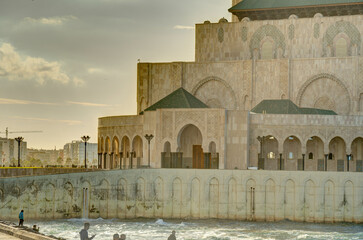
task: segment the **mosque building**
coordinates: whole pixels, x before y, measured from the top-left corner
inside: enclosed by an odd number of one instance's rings
[[[98,125],[98,168],[110,169],[143,168],[248,169],[314,171],[342,171],[361,172],[363,159],[363,1],[359,0],[233,0],[229,10],[232,14],[232,23],[222,17],[218,23],[204,22],[195,26],[195,62],[137,63],[137,115],[100,117]]]

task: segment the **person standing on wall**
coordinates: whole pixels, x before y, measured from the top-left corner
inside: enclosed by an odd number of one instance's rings
[[[24,210],[21,210],[20,214],[19,212],[19,226],[23,226],[24,218]]]

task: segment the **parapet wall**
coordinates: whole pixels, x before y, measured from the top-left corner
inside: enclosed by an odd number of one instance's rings
[[[16,177],[23,176],[31,176],[46,175],[63,174],[68,173],[85,172],[100,171],[100,169],[96,169],[88,168],[87,169],[81,168],[48,168],[28,167],[30,168],[24,167],[1,167],[0,170],[0,178]]]
[[[212,218],[242,220],[275,221],[286,219],[294,221],[321,222],[363,222],[363,211],[362,202],[363,192],[362,173],[277,171],[235,170],[202,170],[180,169],[134,169],[96,172],[0,179],[0,216],[8,220],[16,220],[20,210],[24,209],[26,219],[54,219],[87,217],[92,218],[134,218],[138,217],[155,218],[188,218],[199,219]]]

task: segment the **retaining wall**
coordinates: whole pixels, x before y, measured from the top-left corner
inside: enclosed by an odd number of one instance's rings
[[[19,211],[24,208],[26,219],[55,219],[88,217],[93,218],[134,218],[138,217],[155,218],[187,218],[198,219],[213,218],[242,220],[275,221],[286,219],[294,221],[321,222],[363,222],[363,188],[362,173],[352,172],[319,172],[244,170],[206,170],[184,169],[131,169],[109,171],[9,178],[0,179],[0,216],[8,220],[13,220],[17,219]]]

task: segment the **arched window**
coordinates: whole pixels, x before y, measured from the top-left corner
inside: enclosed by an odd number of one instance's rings
[[[336,41],[335,46],[335,56],[338,57],[344,57],[348,56],[348,51],[347,53],[348,47],[347,40],[345,38],[341,37]]]
[[[267,156],[268,159],[275,159],[275,153],[273,152],[269,152]]]
[[[328,158],[329,160],[333,160],[333,154],[331,153],[329,153]]]
[[[314,153],[310,152],[308,158],[308,159],[312,160],[310,159],[313,159],[313,154]]]
[[[274,43],[272,39],[267,38],[262,44],[261,49],[261,59],[273,59],[274,57],[273,58]]]
[[[289,152],[288,154],[288,158],[291,159],[293,159],[294,155],[293,157],[293,152]]]

